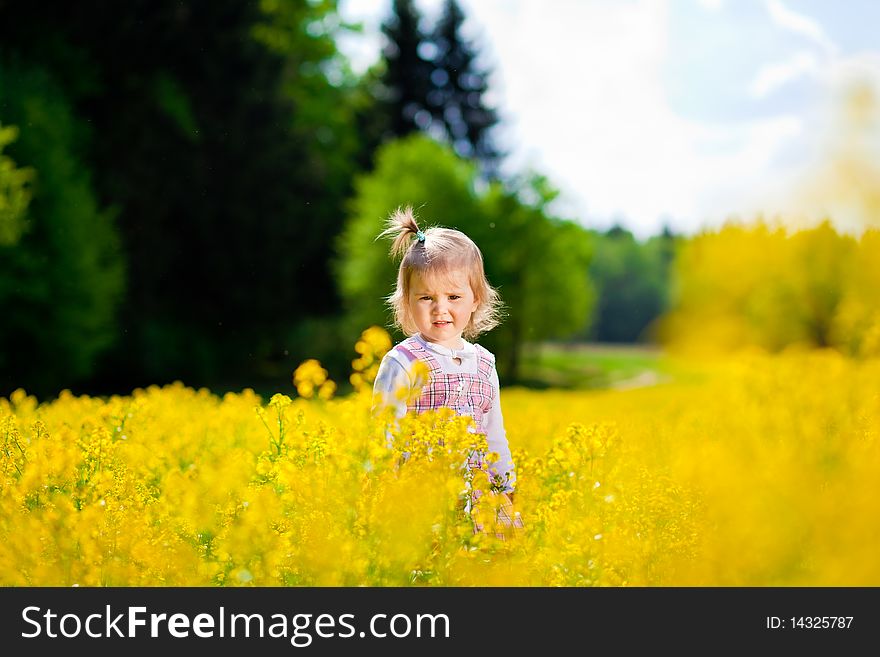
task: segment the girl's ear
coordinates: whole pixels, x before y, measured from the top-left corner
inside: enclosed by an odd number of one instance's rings
[[[473,283],[470,284],[472,295],[474,300],[473,305],[471,311],[471,315],[475,312],[482,302],[479,294],[475,288]]]

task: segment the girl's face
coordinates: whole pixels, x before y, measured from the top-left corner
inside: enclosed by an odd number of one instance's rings
[[[452,270],[447,276],[424,278],[417,273],[413,273],[410,280],[410,290],[408,302],[411,315],[418,330],[426,340],[454,349],[461,349],[463,345],[461,336],[478,304],[465,271],[461,270]]]

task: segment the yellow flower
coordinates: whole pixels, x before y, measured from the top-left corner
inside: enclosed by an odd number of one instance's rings
[[[378,364],[386,353],[390,350],[392,345],[390,335],[383,329],[375,325],[363,331],[354,349],[360,356],[352,361],[352,368],[354,372],[350,379],[356,390],[361,390],[370,386],[375,379],[378,369]]]
[[[292,402],[290,398],[286,395],[277,393],[272,396],[269,403],[269,406],[278,410],[282,410],[289,406]]]
[[[314,359],[307,359],[296,369],[293,375],[293,382],[300,396],[307,399],[313,397],[316,389],[320,390],[323,384],[328,381],[328,374],[327,370],[323,368],[318,360]],[[324,394],[327,395],[326,388]]]
[[[332,398],[337,388],[336,384],[332,380],[328,380],[323,383],[318,390],[318,394],[319,398],[326,400]]]

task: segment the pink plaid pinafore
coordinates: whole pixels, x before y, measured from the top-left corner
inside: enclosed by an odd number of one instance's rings
[[[422,388],[420,396],[415,400],[407,403],[407,410],[418,413],[447,406],[461,415],[467,414],[472,416],[476,433],[484,433],[483,417],[490,412],[495,399],[496,392],[491,380],[495,361],[488,350],[475,344],[478,360],[478,373],[445,373],[434,355],[414,337],[409,337],[394,347],[406,357],[411,364],[418,360],[425,362],[430,371],[429,379]],[[493,533],[497,539],[505,540],[510,531],[521,529],[523,525],[518,512],[514,514],[511,504],[498,506]],[[467,469],[486,470],[486,453],[474,452],[468,458]],[[475,512],[478,499],[490,491],[473,490],[466,501],[465,509],[469,513]],[[474,533],[486,531],[485,525],[474,516]]]
[[[407,404],[407,410],[419,413],[441,407],[448,407],[460,414],[472,415],[477,433],[485,433],[483,426],[483,416],[491,411],[495,395],[492,379],[493,360],[488,351],[479,345],[475,345],[479,361],[477,374],[463,373],[446,374],[436,358],[415,337],[410,337],[394,347],[412,363],[418,360],[424,361],[430,370],[430,378],[422,389],[419,398]]]

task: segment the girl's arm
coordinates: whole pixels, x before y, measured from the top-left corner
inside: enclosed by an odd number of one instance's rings
[[[500,402],[500,386],[497,372],[493,367],[492,372],[492,383],[495,389],[494,401],[490,412],[484,416],[484,427],[487,435],[488,451],[498,453],[499,459],[489,464],[490,473],[500,478],[505,493],[512,494],[515,487],[516,475],[515,466],[513,462],[504,425]]]
[[[374,416],[383,409],[389,406],[394,408],[395,417],[399,418],[406,414],[407,408],[405,397],[400,394],[401,389],[409,390],[410,384],[410,377],[405,367],[388,352],[381,362],[373,386],[372,412]]]
[[[374,418],[385,408],[392,406],[396,420],[402,417],[407,413],[406,395],[401,392],[410,390],[411,379],[406,367],[392,356],[392,352],[387,352],[381,362],[374,381],[371,413]],[[386,447],[392,448],[394,441],[394,433],[399,428],[395,423],[394,427],[385,427]],[[403,461],[408,460],[410,452],[403,452]]]

